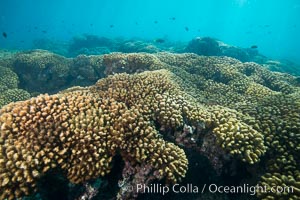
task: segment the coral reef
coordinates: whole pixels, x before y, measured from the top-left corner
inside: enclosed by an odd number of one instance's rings
[[[73,37],[70,43],[68,50],[68,55],[71,56],[75,56],[81,54],[92,55],[92,54],[96,55],[100,54],[109,53],[110,51],[110,47],[111,49],[114,44],[114,40],[104,37],[99,37],[95,35],[88,34],[84,34],[79,36]]]
[[[70,44],[66,43],[66,42],[54,40],[47,38],[38,38],[33,40],[33,45],[32,49],[38,49],[47,50],[60,55],[68,56],[68,48]]]
[[[206,129],[210,128],[214,132],[218,139],[218,143],[232,155],[240,155],[243,160],[249,163],[254,163],[258,161],[260,156],[265,153],[265,149],[262,134],[256,131],[240,120],[239,114],[236,114],[235,111],[224,108],[220,106],[213,106],[206,108],[201,106],[195,107],[191,107],[189,102],[182,97],[186,96],[179,91],[178,86],[174,88],[168,81],[168,77],[164,76],[159,77],[158,79],[153,77],[156,73],[145,73],[139,76],[145,76],[141,79],[133,80],[126,75],[120,76],[115,76],[120,80],[109,80],[113,77],[104,80],[109,82],[105,84],[105,89],[102,85],[105,81],[100,81],[96,85],[97,91],[105,90],[110,90],[109,97],[123,102],[130,106],[141,107],[144,114],[152,114],[152,118],[158,122],[162,129],[166,129],[175,128],[183,126],[183,119],[184,117],[189,124],[203,122]],[[169,96],[156,96],[156,99],[153,99],[155,92],[162,90],[169,90],[172,88]],[[145,88],[149,90],[144,92],[148,94],[148,96],[135,96],[146,89]],[[142,87],[146,82],[149,87]],[[236,138],[239,138],[239,143],[235,143]],[[149,108],[145,111],[145,104]],[[118,81],[118,85],[114,83]]]
[[[217,112],[221,111],[222,117],[217,115],[211,118],[226,122],[225,126],[221,125],[213,129],[213,137],[200,136],[204,134],[212,135],[204,130],[199,132],[195,127],[199,126],[195,121],[201,122],[200,129],[204,126],[208,128],[210,123],[207,124],[207,119],[184,121],[187,126],[192,127],[189,131],[181,129],[183,131],[170,136],[174,141],[183,146],[197,148],[204,154],[208,156],[217,170],[222,164],[222,159],[226,159],[221,151],[217,148],[213,149],[205,148],[206,140],[221,144],[222,149],[230,152],[234,155],[238,155],[250,163],[257,161],[255,157],[259,157],[266,151],[265,159],[273,165],[266,165],[266,169],[262,168],[266,175],[262,175],[262,181],[258,184],[269,185],[273,185],[276,183],[284,185],[293,186],[298,192],[299,186],[299,179],[297,173],[292,171],[299,168],[299,150],[300,141],[299,137],[300,121],[300,108],[299,85],[297,82],[297,77],[276,72],[272,72],[255,63],[242,63],[235,59],[223,57],[203,57],[190,54],[176,54],[160,53],[153,56],[152,62],[148,60],[144,65],[140,65],[139,69],[133,70],[129,67],[128,72],[132,73],[141,70],[149,70],[165,68],[177,75],[176,82],[180,83],[180,88],[196,99],[196,101],[206,106],[205,110],[211,115],[217,107]],[[125,57],[134,54],[122,54],[122,66],[135,66],[132,58],[127,60]],[[269,193],[267,194],[258,194],[259,197],[267,199],[274,198],[279,198],[278,193]],[[109,64],[111,74],[118,71],[119,68],[113,68],[119,66],[117,60]],[[246,138],[245,144],[251,144],[249,149],[243,147],[239,147],[239,142]],[[295,198],[295,194],[288,193],[283,198]],[[231,123],[231,120],[239,125],[232,125],[232,128],[226,128],[227,125]],[[238,134],[230,134],[230,129],[238,130]],[[224,106],[234,110],[230,110],[218,107],[217,105]],[[262,139],[265,145],[259,145],[253,148],[253,144],[262,144]],[[121,55],[116,55],[112,54],[108,57],[121,57]],[[283,168],[281,163],[285,163],[287,166]],[[243,132],[244,124],[248,125]],[[154,66],[147,64],[156,62]],[[237,123],[236,118],[242,120]],[[238,152],[242,148],[245,152]],[[285,162],[288,160],[293,160],[293,162]],[[282,155],[278,159],[276,155]],[[122,70],[126,72],[127,67]],[[135,58],[140,58],[140,54]],[[285,177],[289,177],[287,182]],[[161,117],[160,121],[165,120]],[[223,129],[223,133],[219,132]]]
[[[12,102],[20,101],[25,100],[30,98],[30,94],[26,91],[22,89],[15,88],[13,89],[9,89],[2,92],[1,91],[0,98],[0,108],[5,105]]]
[[[115,53],[106,55],[90,56],[81,55],[73,59],[62,58],[63,63],[71,63],[62,77],[68,77],[68,83],[65,82],[50,91],[60,90],[67,86],[76,85],[89,85],[101,78],[95,85],[87,88],[71,88],[53,96],[44,95],[22,102],[7,105],[1,111],[1,168],[0,179],[3,186],[1,192],[5,198],[19,197],[36,189],[34,183],[50,169],[59,167],[64,171],[68,179],[74,183],[84,183],[89,180],[109,173],[114,155],[119,154],[124,161],[123,178],[120,182],[119,196],[125,198],[135,198],[138,194],[126,190],[127,186],[139,181],[148,184],[154,180],[161,179],[170,182],[180,181],[185,175],[187,168],[187,160],[183,149],[194,149],[200,154],[206,156],[215,170],[220,174],[227,162],[241,160],[247,167],[259,162],[258,171],[253,173],[262,175],[258,183],[269,188],[273,186],[293,186],[295,193],[264,193],[258,190],[258,197],[262,199],[297,199],[299,188],[300,140],[299,136],[300,124],[300,99],[299,81],[297,77],[277,72],[272,72],[258,64],[251,62],[243,62],[229,57],[199,56],[195,54],[147,53]],[[42,88],[46,82],[41,82],[41,87],[36,90],[36,86],[23,82],[25,87],[37,91],[47,92]],[[21,53],[12,58],[16,64],[17,57],[26,57]],[[29,66],[44,66],[33,64],[40,61],[36,60]],[[46,83],[53,84],[54,79]],[[147,169],[144,174],[141,169]],[[118,74],[125,72],[130,74]]]
[[[284,73],[288,73],[295,76],[300,76],[299,67],[297,64],[287,60],[279,60],[281,61],[266,59],[265,60],[264,62],[260,62],[263,66],[272,71],[282,72]]]
[[[187,168],[187,161],[184,151],[173,144],[165,141],[159,137],[158,131],[151,124],[146,114],[147,112],[146,106],[144,111],[133,106],[127,107],[126,102],[131,100],[117,101],[112,98],[104,98],[109,95],[111,90],[106,91],[107,95],[96,89],[103,85],[101,81],[90,90],[86,89],[66,92],[52,96],[42,95],[26,101],[10,104],[2,108],[0,117],[1,131],[1,146],[0,159],[1,171],[0,175],[1,189],[1,199],[11,199],[27,195],[36,189],[36,181],[45,173],[51,169],[58,167],[65,171],[67,178],[73,183],[80,183],[109,173],[113,156],[119,151],[123,159],[133,164],[147,163],[153,167],[161,177],[165,177],[168,182],[177,182],[185,175]],[[141,91],[135,95],[143,95],[145,91]],[[118,75],[114,85],[118,85]],[[135,78],[142,80],[143,77],[139,76]],[[162,89],[157,95],[164,93]],[[157,73],[158,78],[161,73]],[[152,95],[156,94],[150,94],[149,99]]]
[[[20,53],[13,57],[12,64],[14,70],[18,75],[20,79],[21,85],[24,87],[22,88],[30,92],[38,92],[38,93],[59,91],[61,88],[65,87],[68,83],[69,70],[70,60],[56,54],[43,50],[34,50]],[[47,85],[47,87],[43,86]]]
[[[155,177],[163,177],[169,182],[177,182],[185,175],[187,168],[187,162],[184,151],[172,143],[164,141],[152,123],[154,122],[159,126],[162,133],[174,130],[183,126],[184,120],[189,123],[204,123],[203,127],[206,131],[211,130],[216,136],[218,144],[229,154],[251,164],[259,161],[259,157],[266,151],[261,135],[244,122],[234,111],[217,106],[206,108],[196,104],[189,96],[180,90],[178,85],[173,82],[176,77],[167,71],[161,70],[133,75],[121,74],[102,79],[90,88],[69,90],[57,95],[42,95],[27,101],[6,105],[1,112],[1,136],[2,140],[1,165],[2,171],[1,176],[3,198],[12,198],[30,194],[30,190],[35,190],[36,180],[51,168],[59,167],[64,170],[69,180],[74,183],[80,183],[109,173],[113,156],[119,151],[124,161],[129,161],[131,165],[144,164],[151,166],[151,174]],[[238,144],[233,136],[240,137]],[[12,138],[8,141],[4,138]]]
[[[201,38],[202,37],[197,37],[188,43],[188,44],[185,50],[186,52],[195,53],[199,55],[210,56],[216,56],[221,55],[221,51],[219,47],[219,42],[214,39],[209,37],[205,37]]]
[[[117,73],[127,72],[128,73],[141,72],[146,70],[153,69],[155,65],[161,65],[161,63],[159,60],[155,55],[143,53],[134,53],[128,54],[118,53],[114,53],[112,54],[108,54],[103,56],[103,60],[104,72],[107,75],[111,75]]]
[[[155,41],[150,41],[138,39],[137,38],[133,39],[126,39],[120,38],[110,39],[105,37],[101,37],[94,35],[89,34],[85,34],[80,36],[74,37],[71,41],[66,56],[73,57],[81,54],[90,55],[99,55],[106,54],[112,52],[119,52],[128,53],[139,52],[154,53],[170,49],[171,47],[155,43]]]
[[[256,61],[260,55],[259,56],[258,51],[257,49],[245,48],[241,48],[229,45],[222,42],[213,38],[207,37],[196,37],[188,43],[184,52],[194,53],[199,55],[210,56],[226,56],[234,58],[239,60],[243,62]]]
[[[299,164],[299,160],[296,161],[292,155],[285,154],[281,156],[277,156],[269,161],[268,164],[269,171],[261,177],[260,185],[266,188],[266,191],[257,190],[259,199],[299,199],[300,195],[300,174],[299,167],[296,166]]]
[[[70,86],[76,85],[77,86],[86,86],[94,84],[98,79],[106,77],[105,76],[104,71],[103,60],[103,56],[90,56],[80,55],[78,56],[72,60],[73,62],[70,68],[70,75],[69,73],[70,79]]]
[[[87,55],[98,55],[107,54],[111,52],[116,52],[131,53],[138,52],[151,53],[155,53],[163,51],[176,52],[184,52],[186,44],[178,42],[172,42],[165,38],[158,38],[150,40],[146,40],[141,38],[109,38],[96,35],[88,34],[81,34],[83,35],[74,36],[69,42],[53,40],[46,38],[38,38],[33,41],[33,49],[41,49],[46,50],[62,55],[66,57],[75,57],[82,54]],[[1,51],[0,53],[0,59],[1,57]]]
[[[12,71],[11,69],[4,67],[0,66],[0,75],[1,73],[0,80],[0,84],[1,86],[7,88],[5,89],[9,89],[16,88],[18,86],[18,82],[19,82],[17,74]]]
[[[17,74],[12,71],[11,69],[4,67],[0,66],[0,108],[5,105],[11,102],[16,101],[26,100],[26,99],[30,98],[30,94],[26,91],[21,89],[16,88],[18,87],[19,80]]]
[[[116,73],[125,72],[132,73],[123,68],[132,68],[137,72],[147,70],[139,68],[141,66],[151,65],[151,69],[155,69],[154,65],[158,68],[165,68],[169,61],[160,59],[164,53],[150,54],[145,53],[129,54],[113,53],[114,57],[104,53],[115,52],[149,52],[153,53],[165,51],[174,52],[193,52],[200,55],[221,56],[229,56],[238,59],[243,62],[252,61],[262,64],[265,68],[285,72],[287,71],[297,75],[298,72],[297,67],[294,63],[273,61],[259,54],[256,49],[234,47],[212,38],[206,37],[193,39],[187,47],[183,44],[174,44],[168,41],[161,43],[155,43],[155,41],[144,41],[136,39],[127,40],[118,38],[112,39],[91,35],[84,35],[81,37],[77,37],[72,40],[73,42],[70,48],[73,55],[63,54],[68,57],[78,55],[76,58],[68,58],[46,51],[41,50],[27,51],[16,53],[12,53],[0,59],[0,65],[10,68],[17,72],[21,83],[22,88],[34,94],[46,93],[53,94],[63,89],[77,85],[84,86],[93,84],[99,79],[104,77],[104,74],[111,74],[110,69]],[[202,64],[216,60],[229,60],[226,58],[203,58]],[[51,41],[43,41],[37,41],[43,49],[48,49],[47,44],[51,45]],[[184,53],[184,57],[180,60],[185,67],[190,61]],[[168,58],[172,57],[179,62],[180,54],[174,57],[171,53],[170,55],[163,56]],[[269,70],[264,70],[259,65],[259,69],[269,74]],[[195,60],[200,59],[190,55],[188,57]],[[126,59],[135,59],[135,61],[127,61]],[[189,65],[191,70],[196,66]],[[176,66],[180,63],[171,62]],[[73,52],[72,48],[75,48],[77,53]],[[125,63],[135,64],[133,66],[129,65]],[[299,86],[300,81],[295,80]],[[276,87],[280,86],[283,80]],[[95,53],[97,55],[88,56]],[[61,44],[62,47],[67,44]],[[120,62],[114,62],[114,59]],[[57,53],[63,50],[58,50]],[[86,55],[79,55],[81,53]]]
[[[122,41],[118,44],[120,44],[116,50],[119,52],[128,53],[140,52],[151,53],[156,53],[160,51],[162,51],[154,44],[146,41],[134,40],[130,40],[123,42]]]
[[[15,55],[15,54],[19,52],[15,50],[6,50],[0,49],[0,66],[8,68],[12,67],[11,66],[11,60]]]
[[[287,60],[273,60],[259,53],[258,48],[245,48],[229,45],[217,39],[209,37],[196,37],[187,43],[173,42],[165,38],[158,38],[151,40],[147,40],[139,38],[133,38],[129,39],[121,38],[110,38],[89,34],[82,34],[84,35],[75,36],[69,42],[52,40],[47,38],[39,38],[33,41],[33,49],[40,49],[47,50],[66,57],[75,57],[82,54],[87,55],[99,55],[108,54],[112,52],[133,53],[141,52],[148,53],[168,52],[177,53],[195,53],[199,55],[212,56],[226,56],[234,58],[244,62],[255,62],[262,65],[269,70],[288,73],[296,76],[300,75],[297,64]],[[0,65],[7,67],[5,64],[9,57],[14,56],[15,52],[0,50]]]

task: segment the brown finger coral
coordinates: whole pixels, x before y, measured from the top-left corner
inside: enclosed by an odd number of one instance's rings
[[[185,176],[188,163],[184,151],[175,145],[167,142],[160,138],[158,132],[150,122],[147,112],[141,112],[141,108],[126,105],[126,100],[116,100],[97,92],[86,90],[71,91],[55,95],[41,95],[26,101],[10,104],[1,109],[0,116],[1,135],[0,140],[1,149],[0,154],[0,172],[1,194],[0,199],[13,199],[27,195],[36,190],[37,180],[50,169],[58,167],[64,171],[68,179],[74,183],[80,183],[110,173],[111,163],[114,155],[119,152],[124,160],[128,160],[132,163],[148,163],[170,182],[176,182]]]
[[[174,183],[180,181],[185,175],[188,167],[188,163],[184,150],[170,142],[184,137],[178,136],[178,130],[187,129],[185,134],[189,134],[190,139],[194,139],[195,146],[199,145],[192,135],[195,128],[203,139],[205,133],[211,136],[217,141],[212,145],[218,145],[223,152],[250,164],[258,162],[272,144],[272,132],[266,129],[270,128],[260,123],[265,122],[272,125],[272,121],[268,120],[269,115],[263,115],[267,119],[258,120],[259,113],[267,113],[244,104],[240,105],[238,109],[224,107],[227,103],[220,105],[201,104],[189,93],[184,92],[181,84],[184,80],[167,70],[150,71],[137,74],[119,74],[99,80],[95,85],[87,88],[72,88],[55,95],[42,95],[27,101],[9,104],[0,111],[0,124],[1,128],[0,177],[2,199],[11,199],[29,194],[36,189],[37,180],[52,168],[60,168],[72,183],[81,183],[107,174],[111,171],[113,157],[118,154],[129,166],[147,166],[156,177],[163,178],[168,182]],[[228,88],[224,83],[216,84],[212,81],[210,89],[217,87],[224,88],[234,94],[234,90]],[[252,100],[254,105],[264,105],[260,93]],[[237,71],[232,78],[229,70],[223,69],[229,82],[239,75]],[[270,89],[262,90],[262,93],[276,95]],[[278,119],[286,108],[282,107],[282,111],[278,111]],[[245,92],[245,97],[248,92],[258,94],[255,90]],[[231,107],[239,105],[228,102]],[[241,80],[241,88],[246,87]],[[290,116],[297,117],[297,113]],[[291,124],[291,129],[296,128]]]

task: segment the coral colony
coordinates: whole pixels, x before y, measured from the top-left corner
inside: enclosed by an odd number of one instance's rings
[[[273,72],[253,62],[243,62],[227,57],[201,56],[191,53],[176,54],[172,53],[116,53],[93,56],[80,56],[73,58],[66,58],[47,51],[38,50],[14,54],[0,62],[0,90],[7,95],[0,94],[0,179],[0,199],[16,199],[39,192],[38,181],[53,169],[60,169],[63,175],[70,183],[82,184],[91,191],[92,196],[97,194],[96,190],[87,185],[87,181],[105,177],[110,174],[115,163],[115,157],[119,156],[123,163],[119,183],[119,190],[116,195],[118,199],[132,199],[143,193],[168,193],[173,192],[200,193],[200,188],[196,185],[180,185],[190,169],[190,148],[198,154],[206,157],[212,167],[220,175],[226,163],[230,163],[234,170],[238,162],[245,166],[257,177],[256,183],[268,189],[275,186],[293,186],[293,193],[274,193],[256,192],[259,199],[297,199],[300,195],[300,152],[300,111],[299,84],[295,76]],[[71,87],[76,85],[91,85],[87,87]],[[18,88],[18,82],[22,82],[22,89]],[[217,44],[207,39],[207,43]]]

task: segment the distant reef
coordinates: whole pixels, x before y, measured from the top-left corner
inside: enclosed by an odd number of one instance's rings
[[[146,53],[168,52],[173,53],[194,53],[198,55],[209,56],[226,56],[234,58],[244,62],[255,62],[273,71],[284,72],[294,75],[300,76],[299,70],[300,66],[287,60],[273,60],[259,53],[259,48],[255,45],[245,48],[234,46],[225,43],[217,39],[209,37],[196,37],[187,43],[185,42],[175,42],[171,41],[166,38],[157,38],[152,40],[148,40],[137,38],[128,39],[120,38],[109,38],[88,34],[84,34],[79,36],[73,37],[69,42],[61,42],[48,39],[36,39],[33,43],[33,49],[42,49],[50,51],[66,57],[75,57],[79,55],[100,55],[107,54],[112,52],[133,53],[141,52]]]
[[[211,49],[201,53],[193,40],[186,49],[195,53],[114,53],[97,55],[79,55],[73,58],[69,58],[44,50],[35,50],[3,55],[0,60],[0,86],[2,107],[0,111],[0,199],[13,199],[23,197],[36,199],[162,199],[300,199],[300,79],[288,73],[274,72],[259,63],[242,61],[221,54],[234,51],[216,41],[204,39],[215,46]],[[137,189],[137,184],[167,186],[171,187],[175,182],[185,187],[191,184],[200,188],[205,184],[237,186],[242,185],[254,186],[258,184],[270,191],[275,186],[284,188],[293,186],[293,192],[268,192],[257,189],[255,198],[248,193],[232,194],[216,194],[209,191],[179,194],[170,191],[164,195],[160,193],[144,194]],[[210,55],[217,51],[219,56]],[[204,56],[195,54],[208,54]]]
[[[86,55],[82,54],[72,58],[68,58],[51,52],[46,50],[38,50],[33,50],[9,53],[5,52],[0,58],[0,66],[4,67],[7,71],[9,70],[18,76],[12,77],[10,81],[15,81],[15,84],[10,89],[17,87],[17,86],[29,92],[34,96],[41,93],[47,93],[52,94],[72,86],[88,86],[94,84],[97,80],[112,74],[126,72],[130,73],[148,70],[154,65],[163,66],[162,68],[169,64],[163,59],[164,55],[176,55],[176,57],[183,57],[187,55],[196,56],[196,54],[183,53],[173,54],[166,52],[150,53],[131,53],[127,54],[119,53],[115,53],[95,55]],[[284,64],[276,61],[267,61],[267,64],[261,64],[260,67],[265,71],[269,71],[270,68],[279,70]],[[229,57],[223,56],[197,56],[198,59],[205,63],[207,59],[215,60],[220,59],[224,60],[229,59]],[[282,77],[293,77],[293,84],[299,86],[300,78],[298,77],[282,73],[273,73],[277,76]],[[242,65],[252,62],[242,62],[237,59],[231,59]],[[191,60],[186,59],[186,61],[181,61],[183,66]],[[6,73],[2,72],[2,76],[7,76]],[[180,67],[178,63],[172,64]],[[283,85],[288,84],[283,81]],[[129,55],[125,57],[125,59],[123,55]],[[284,86],[276,86],[280,88]]]

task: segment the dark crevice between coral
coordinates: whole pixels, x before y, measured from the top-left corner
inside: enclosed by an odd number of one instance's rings
[[[118,181],[122,179],[122,170],[124,167],[124,162],[121,157],[120,155],[119,155],[114,156],[112,163],[113,162],[112,166],[113,166],[109,174],[102,178],[103,183],[102,184],[98,191],[98,194],[92,199],[95,200],[100,200],[107,199],[107,200],[111,199],[115,199],[120,188],[118,186]]]
[[[45,175],[38,180],[37,184],[37,188],[38,194],[33,197],[28,198],[31,199],[36,199],[51,200],[55,199],[60,200],[65,200],[69,199],[70,190],[69,186],[69,182],[65,176],[63,176],[63,171],[57,168],[55,169],[49,170]]]
[[[87,191],[83,184],[73,184],[69,182],[64,172],[60,168],[56,168],[50,170],[38,180],[37,185],[37,194],[29,196],[23,198],[23,200],[71,200],[80,199]],[[102,199],[114,199],[119,189],[118,184],[118,180],[120,180],[122,176],[122,170],[124,166],[124,163],[120,155],[116,155],[113,160],[114,163],[110,173],[104,177],[99,178],[88,181],[87,184],[94,188],[98,194],[92,198],[93,200]]]

